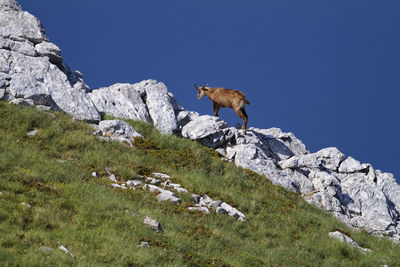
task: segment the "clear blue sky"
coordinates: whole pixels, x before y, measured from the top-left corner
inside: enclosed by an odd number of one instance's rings
[[[197,111],[202,114],[212,114],[212,103],[207,99],[197,100],[193,82],[241,90],[246,94],[251,103],[247,108],[250,126],[262,128],[278,127],[285,131],[290,131],[303,141],[311,152],[330,146],[337,146],[346,156],[350,155],[364,163],[369,162],[377,169],[394,173],[396,178],[400,180],[400,127],[399,123],[400,107],[400,0],[333,0],[329,1],[287,0],[192,0],[131,0],[70,0],[66,1],[32,0],[17,0],[25,10],[38,17],[46,29],[50,40],[58,45],[67,64],[83,73],[85,80],[93,89],[119,82],[133,83],[150,78],[164,82],[186,109]],[[241,121],[232,110],[224,109],[219,113],[232,126]]]

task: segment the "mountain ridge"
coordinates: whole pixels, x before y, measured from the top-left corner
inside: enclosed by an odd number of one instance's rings
[[[326,148],[311,154],[304,144],[291,133],[284,133],[279,128],[261,129],[250,127],[247,136],[234,127],[230,127],[216,116],[200,115],[194,111],[185,110],[168,90],[165,84],[152,80],[146,80],[133,84],[118,84],[94,90],[90,89],[84,82],[80,71],[73,71],[63,62],[60,49],[49,41],[39,20],[23,10],[15,0],[0,0],[0,53],[0,98],[15,104],[33,105],[46,110],[62,110],[78,119],[97,123],[102,121],[103,113],[126,119],[140,120],[152,123],[163,134],[174,134],[197,141],[202,145],[213,148],[225,156],[225,160],[233,162],[237,165],[263,175],[273,183],[301,194],[307,202],[317,205],[331,213],[347,225],[380,236],[386,236],[396,242],[400,242],[400,188],[392,174],[375,170],[369,163],[362,164],[351,157],[345,157],[337,148]]]

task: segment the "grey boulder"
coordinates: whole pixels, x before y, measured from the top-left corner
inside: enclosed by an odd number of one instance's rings
[[[109,87],[100,88],[89,93],[89,95],[94,104],[99,111],[113,116],[119,118],[129,119],[150,122],[151,120],[150,115],[144,102],[141,96],[143,95],[144,91],[140,84],[117,83]]]
[[[144,85],[146,96],[145,94],[145,99],[146,105],[155,127],[163,134],[172,134],[178,130],[178,124],[177,122],[174,108],[171,102],[170,96],[168,94],[167,88],[164,83],[159,82],[152,80],[147,80]]]
[[[201,144],[210,147],[216,148],[223,145],[231,140],[233,136],[232,131],[225,122],[216,117],[211,116],[207,115],[201,116],[193,116],[191,121],[184,125],[181,131],[181,135],[186,138],[193,140],[197,140]]]
[[[100,131],[101,131],[103,136],[112,137],[120,139],[132,141],[136,138],[139,137],[143,137],[142,135],[137,132],[127,123],[123,121],[119,120],[105,120],[100,122],[98,127]]]

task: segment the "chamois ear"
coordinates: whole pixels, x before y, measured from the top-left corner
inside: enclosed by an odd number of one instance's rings
[[[205,87],[207,86],[203,86],[202,90],[204,91],[208,91],[209,90]]]

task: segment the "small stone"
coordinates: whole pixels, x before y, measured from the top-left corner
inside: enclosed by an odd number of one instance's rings
[[[96,172],[95,171],[90,174],[94,177],[100,178],[99,177],[101,176]]]
[[[114,137],[110,140],[122,141],[120,142],[127,141],[128,143],[138,137],[144,138],[143,137],[143,136],[134,130],[127,122],[119,120],[104,120],[99,123],[98,127],[102,132],[103,136],[108,137]]]
[[[119,185],[121,184],[111,184],[112,187],[117,188],[123,189],[127,189],[125,186],[125,184]]]
[[[153,176],[164,179],[168,179],[171,178],[169,175],[161,173],[153,172],[155,173],[152,173]]]
[[[208,208],[211,208],[216,209],[216,208],[221,206],[222,202],[221,200],[215,200],[217,201],[213,201],[208,204]]]
[[[151,183],[152,184],[160,184],[161,182],[161,180],[150,177],[147,177],[146,180],[147,181]]]
[[[150,246],[148,242],[144,241],[143,241],[138,245],[136,246],[141,247],[150,248]]]
[[[143,189],[147,189],[151,192],[161,192],[165,190],[157,186],[148,184],[145,184],[143,187]]]
[[[29,99],[17,98],[18,99],[14,99],[10,101],[9,100],[9,104],[19,105],[24,106],[33,106],[34,104],[33,100]]]
[[[132,187],[133,186],[137,186],[143,183],[141,182],[143,181],[137,180],[129,180],[125,183],[128,185]]]
[[[74,259],[76,257],[70,252],[69,251],[69,250],[62,245],[58,248],[63,251],[67,254],[71,255]]]
[[[24,202],[21,202],[21,205],[25,206],[29,208],[31,208],[31,205]]]
[[[229,215],[241,221],[243,221],[245,217],[245,215],[239,211],[228,204],[224,202],[221,205],[221,207],[227,211]]]
[[[160,223],[157,221],[147,216],[146,216],[143,222],[145,224],[149,226],[155,230],[160,232],[164,232],[162,227]]]
[[[163,186],[164,187],[165,187],[169,186],[171,181],[169,180],[166,181],[160,184]]]
[[[199,203],[201,205],[207,205],[213,201],[209,196],[205,195],[204,196],[200,198]]]
[[[109,180],[113,182],[118,182],[118,180],[117,180],[115,175],[113,174],[112,173],[109,177]]]
[[[187,189],[180,187],[175,187],[174,189],[179,193],[189,193]]]
[[[202,212],[206,214],[209,214],[210,212],[208,208],[204,207],[189,207],[188,209],[192,211],[198,211]]]
[[[180,184],[171,183],[167,182],[169,183],[164,183],[164,186],[173,187],[177,192],[182,193],[189,193],[187,189],[183,188],[182,188]]]
[[[166,190],[157,195],[157,199],[160,201],[170,201],[175,204],[179,204],[181,201],[175,194],[170,191]]]
[[[0,197],[3,193],[4,192],[0,192]]]
[[[371,250],[369,249],[360,247],[354,240],[349,237],[338,231],[334,231],[336,232],[330,232],[329,235],[331,237],[337,239],[342,242],[344,242],[348,244],[357,248],[363,253],[371,252]]]
[[[50,106],[40,105],[36,105],[36,109],[42,111],[50,111],[51,109],[51,107]],[[49,113],[48,113],[50,116],[55,117],[55,114]]]
[[[31,137],[35,136],[38,132],[39,131],[35,128],[34,130],[28,132],[27,135]]]

